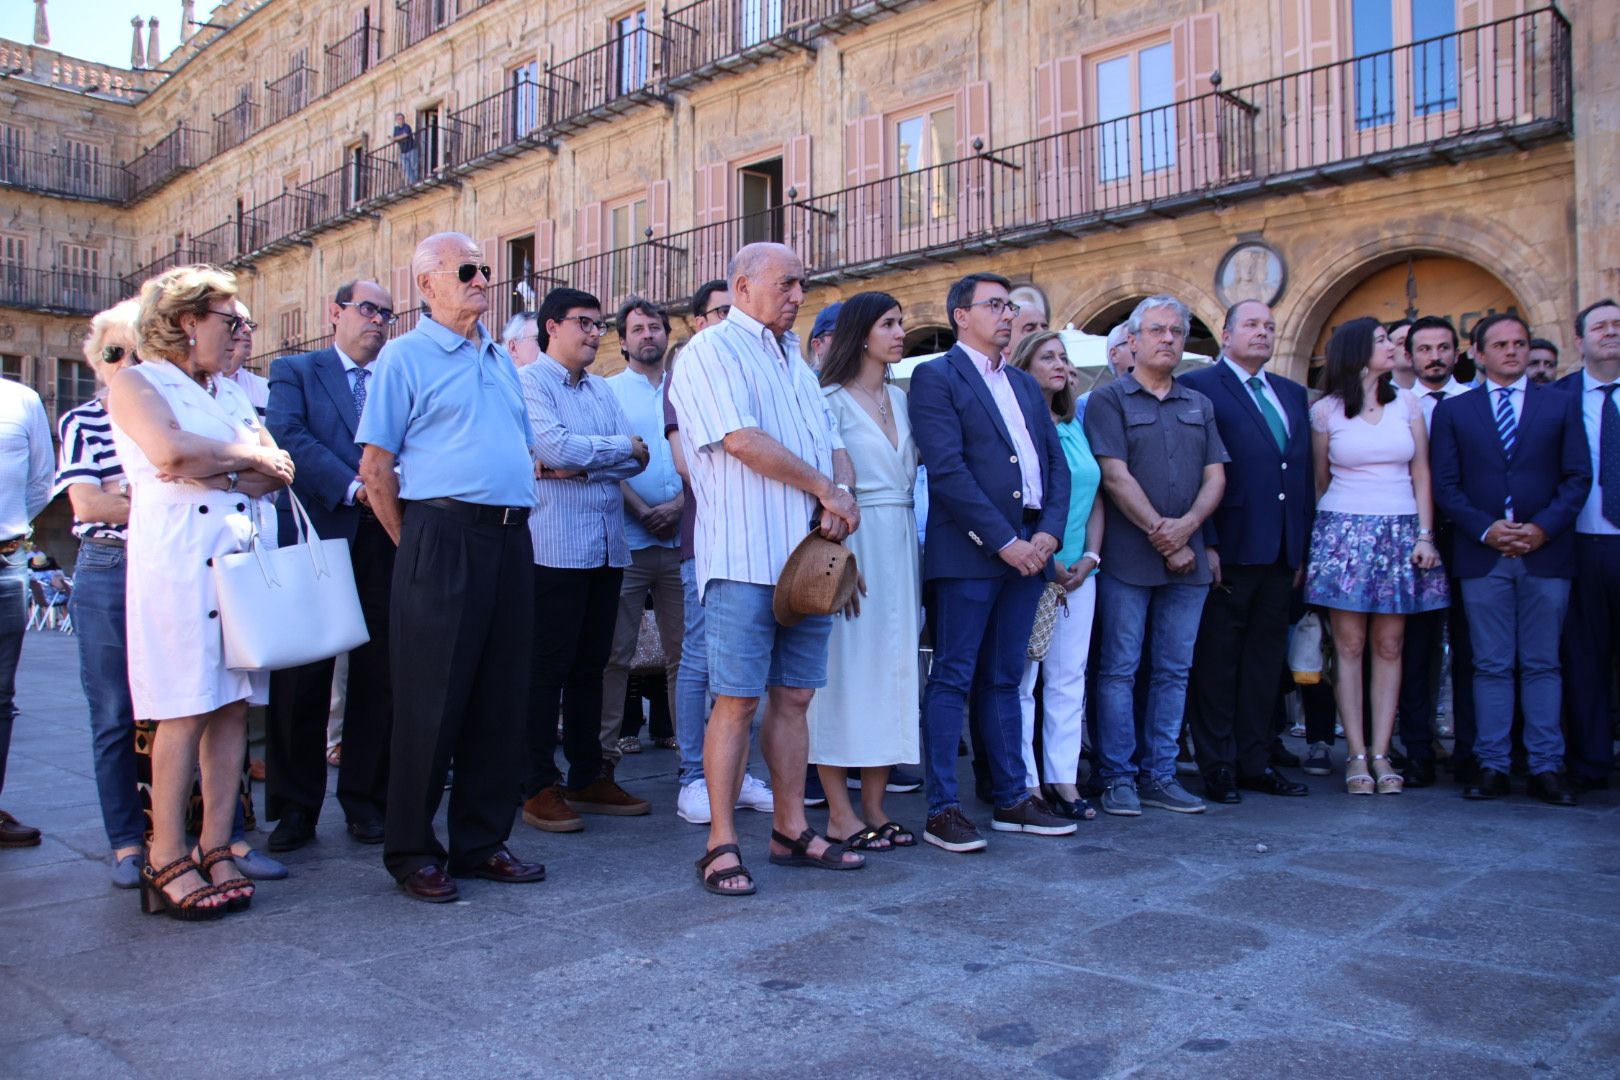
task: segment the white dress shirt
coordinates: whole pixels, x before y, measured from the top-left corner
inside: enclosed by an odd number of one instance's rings
[[[1043,504],[1044,489],[1039,456],[1027,428],[1027,424],[1005,368],[1005,363],[999,355],[993,358],[981,354],[959,341],[958,345],[971,360],[987,385],[1016,448],[1021,477],[1024,505],[1026,509],[1039,509]]]
[[[1262,368],[1258,375],[1262,382],[1262,393],[1271,404],[1280,418],[1286,433],[1292,435],[1291,425],[1288,414],[1274,388],[1269,372]],[[1239,380],[1245,392],[1252,399],[1254,390],[1248,385],[1251,374],[1231,359],[1223,355],[1221,360]]]
[[[1620,534],[1620,529],[1602,515],[1602,494],[1599,457],[1602,410],[1606,399],[1601,387],[1610,385],[1596,381],[1588,370],[1583,370],[1581,377],[1583,419],[1592,468],[1592,484],[1589,496],[1578,515],[1575,526],[1577,533],[1612,536]],[[1620,391],[1616,391],[1616,406],[1620,409]]]
[[[1529,385],[1527,376],[1522,375],[1514,382],[1504,386],[1487,378],[1480,387],[1490,394],[1489,403],[1493,421],[1498,411],[1502,390],[1506,388],[1509,392],[1507,396],[1512,410],[1516,427],[1521,422],[1524,405],[1524,397]]]
[[[45,507],[50,499],[55,460],[55,455],[48,418],[40,396],[33,389],[8,379],[0,379],[0,542],[26,536],[30,533],[30,523]]]
[[[1412,392],[1418,398],[1427,431],[1432,428],[1432,420],[1435,409],[1440,400],[1456,396],[1469,391],[1474,387],[1458,382],[1453,375],[1442,388],[1435,390],[1420,382]],[[1442,395],[1436,399],[1435,394]],[[1494,417],[1494,401],[1492,412]]]

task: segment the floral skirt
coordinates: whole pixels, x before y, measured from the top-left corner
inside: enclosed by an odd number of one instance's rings
[[[1414,566],[1410,558],[1417,539],[1418,519],[1416,515],[1369,515],[1319,511],[1314,520],[1304,592],[1306,603],[1331,609],[1380,614],[1413,614],[1443,609],[1449,605],[1449,590],[1445,567],[1423,570]]]

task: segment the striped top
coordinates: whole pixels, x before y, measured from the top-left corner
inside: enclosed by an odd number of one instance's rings
[[[104,490],[123,481],[124,473],[113,439],[111,422],[103,401],[97,398],[64,413],[57,422],[60,446],[58,471],[52,496],[59,495],[75,484],[88,484]],[[76,516],[72,532],[78,539],[126,539],[128,525],[80,521]]]
[[[797,336],[790,331],[779,338],[735,306],[726,321],[701,330],[683,349],[671,378],[670,397],[680,423],[697,510],[694,554],[700,596],[713,578],[773,586],[790,553],[807,532],[819,501],[810,494],[756,473],[724,450],[723,439],[735,430],[759,429],[826,476],[832,476],[832,452],[844,449],[836,421],[809,366],[802,360]]]
[[[535,460],[551,469],[584,471],[581,478],[535,480],[535,509],[528,519],[536,565],[562,569],[624,568],[632,563],[626,533],[620,482],[642,471],[642,466],[631,455],[631,426],[617,398],[603,378],[583,373],[571,384],[569,371],[543,351],[534,362],[517,371],[536,445]]]

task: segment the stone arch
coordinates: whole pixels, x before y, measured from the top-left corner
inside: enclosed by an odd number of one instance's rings
[[[1051,324],[1056,329],[1071,321],[1079,326],[1107,307],[1126,299],[1166,293],[1176,296],[1191,308],[1193,315],[1212,327],[1220,324],[1224,310],[1210,287],[1197,285],[1184,276],[1154,267],[1134,267],[1089,288],[1061,292],[1055,287],[1049,292],[1054,310]],[[1062,318],[1056,317],[1057,312],[1069,313]]]
[[[1398,221],[1381,237],[1344,249],[1340,255],[1297,273],[1298,291],[1279,304],[1278,356],[1290,357],[1289,376],[1303,381],[1308,373],[1309,352],[1327,318],[1351,290],[1368,276],[1411,255],[1452,257],[1470,261],[1499,279],[1525,306],[1524,315],[1533,327],[1561,325],[1561,312],[1567,300],[1555,294],[1553,284],[1569,277],[1550,264],[1543,253],[1493,224],[1450,221],[1444,234],[1414,227],[1402,229]]]

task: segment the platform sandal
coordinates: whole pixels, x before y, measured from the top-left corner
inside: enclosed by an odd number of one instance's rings
[[[1375,793],[1374,778],[1366,769],[1365,765],[1361,766],[1359,772],[1355,771],[1357,762],[1365,763],[1369,757],[1366,753],[1346,756],[1346,788],[1348,793],[1355,795],[1371,795]]]
[[[809,855],[809,847],[818,836],[814,829],[806,828],[795,840],[775,830],[771,830],[771,840],[787,848],[789,853],[782,855],[771,852],[768,859],[772,864],[795,867],[812,867],[838,871],[855,870],[865,867],[865,856],[855,856],[855,861],[846,861],[846,849],[829,840],[827,848],[820,857]]]
[[[227,899],[227,909],[231,911],[244,910],[250,906],[255,892],[255,884],[237,869],[237,876],[222,882],[213,882],[212,867],[225,860],[234,860],[235,856],[227,844],[200,854],[195,848],[191,856],[203,874]]]
[[[207,905],[203,902],[222,893],[214,885],[204,885],[175,900],[164,891],[165,886],[188,872],[202,873],[190,856],[183,856],[159,869],[155,869],[149,859],[142,867],[140,884],[141,908],[145,914],[165,914],[180,921],[207,921],[222,917],[227,911],[227,903]]]
[[[1404,778],[1400,773],[1396,772],[1388,754],[1380,754],[1371,756],[1372,767],[1376,777],[1376,789],[1379,794],[1400,794],[1403,790]],[[1378,773],[1378,762],[1383,762],[1390,772],[1384,773]]]
[[[739,845],[727,842],[708,851],[696,863],[698,877],[705,890],[716,895],[729,896],[745,896],[755,894],[756,888],[751,873],[741,864]],[[725,854],[735,855],[739,860],[737,866],[705,873],[714,860]],[[746,888],[724,888],[723,883],[736,877],[746,877],[749,882]]]

